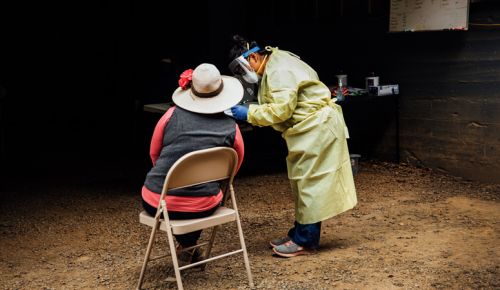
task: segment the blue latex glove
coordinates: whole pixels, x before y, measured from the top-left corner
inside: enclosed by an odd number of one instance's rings
[[[248,117],[248,109],[246,106],[240,105],[236,105],[231,108],[231,111],[234,118],[238,120],[247,121]]]

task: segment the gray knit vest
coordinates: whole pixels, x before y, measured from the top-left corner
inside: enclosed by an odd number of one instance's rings
[[[233,147],[235,139],[236,129],[236,124],[234,120],[222,113],[218,114],[199,114],[190,112],[176,106],[164,130],[163,143],[163,147],[154,167],[149,172],[146,177],[145,186],[151,191],[157,193],[161,193],[166,174],[174,163],[184,155],[193,151],[221,146]],[[210,196],[217,195],[220,190],[219,182],[212,182],[204,184],[175,190],[170,190],[167,194],[178,196]]]

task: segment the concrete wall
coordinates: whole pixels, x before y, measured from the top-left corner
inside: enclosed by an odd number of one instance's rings
[[[470,30],[466,32],[420,33],[422,34],[396,36],[391,40],[393,47],[391,56],[386,58],[392,62],[390,74],[397,78],[401,87],[402,95],[400,102],[400,155],[403,160],[446,171],[465,178],[490,182],[500,182],[500,28],[493,26],[479,26],[471,25]],[[500,10],[471,10],[470,23],[500,23]]]
[[[440,170],[468,179],[500,183],[500,26],[500,1],[476,1],[469,6],[469,31],[446,31],[399,33],[388,33],[388,7],[378,6],[384,8],[378,15],[346,15],[334,23],[321,23],[319,32],[313,38],[320,41],[326,37],[343,40],[342,45],[315,47],[306,51],[306,55],[320,55],[324,57],[310,61],[324,79],[329,69],[343,69],[349,76],[350,84],[359,87],[369,72],[374,71],[380,78],[381,84],[400,84],[400,89],[398,122],[387,117],[393,115],[388,105],[374,106],[382,101],[374,101],[374,105],[361,109],[353,107],[347,114],[346,118],[353,133],[362,135],[357,139],[369,137],[369,143],[364,140],[360,143],[363,151],[370,157],[386,160],[393,160],[395,147],[394,136],[395,128],[399,127],[399,154],[400,160]],[[327,27],[333,27],[330,32]]]

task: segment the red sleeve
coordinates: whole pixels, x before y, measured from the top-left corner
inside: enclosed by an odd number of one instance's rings
[[[244,144],[243,140],[238,124],[236,124],[236,131],[234,143],[233,147],[237,153],[238,157],[238,162],[237,171],[239,170],[243,161],[244,157]]]
[[[151,140],[150,151],[150,155],[153,165],[154,166],[161,152],[163,145],[164,134],[164,130],[172,114],[175,109],[175,106],[171,107],[167,111],[161,118],[158,122],[154,130],[153,135]]]

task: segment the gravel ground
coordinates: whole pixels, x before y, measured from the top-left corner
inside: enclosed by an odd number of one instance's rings
[[[292,223],[294,214],[290,190],[286,174],[282,173],[237,177],[235,187],[256,289],[500,289],[500,204],[500,186],[469,182],[425,169],[388,163],[364,162],[355,178],[359,202],[356,208],[322,223],[321,249],[314,254],[288,259],[274,257],[267,244],[270,239],[285,234]],[[117,176],[106,180],[93,178],[53,182],[48,178],[23,183],[11,179],[3,183],[0,198],[0,285],[4,289],[133,289],[136,285],[150,229],[138,223],[138,215],[141,209],[139,191],[142,177]],[[190,269],[183,272],[185,289],[249,289],[241,255],[210,263],[205,271]],[[176,289],[176,285],[170,277],[173,273],[170,260],[167,258],[150,263],[144,285],[145,289]],[[229,225],[217,236],[214,252],[239,245],[235,226]],[[157,240],[157,253],[167,250],[166,233],[160,233]]]

